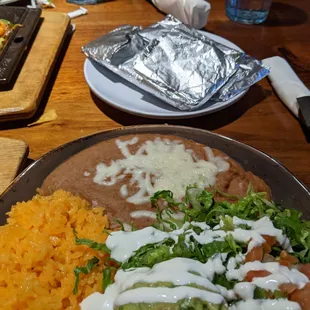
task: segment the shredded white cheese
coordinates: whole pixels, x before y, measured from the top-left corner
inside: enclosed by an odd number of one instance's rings
[[[133,145],[138,142],[138,138],[134,137],[133,139],[126,141],[117,140],[116,143],[125,158],[114,160],[109,163],[101,163],[97,165],[96,172],[93,181],[98,184],[106,186],[110,186],[130,175],[130,184],[137,186],[139,190],[133,196],[128,196],[127,188],[122,185],[120,194],[130,203],[141,204],[149,201],[149,198],[157,191],[169,188],[174,194],[177,200],[181,198],[188,184],[196,184],[201,187],[206,187],[214,185],[216,181],[216,176],[218,172],[229,170],[229,165],[222,157],[214,157],[211,148],[204,148],[210,161],[204,160],[196,160],[193,156],[193,150],[186,149],[184,145],[177,141],[163,140],[158,138],[153,141],[147,140],[133,155],[129,149],[129,145]]]

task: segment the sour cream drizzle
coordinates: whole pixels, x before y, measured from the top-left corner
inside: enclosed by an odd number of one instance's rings
[[[148,200],[155,192],[169,187],[175,195],[176,199],[181,199],[185,189],[188,184],[196,184],[202,187],[206,187],[214,185],[216,181],[216,176],[218,172],[227,171],[229,168],[229,163],[223,158],[219,156],[215,156],[210,148],[205,148],[209,161],[200,159],[196,161],[192,150],[188,149],[178,141],[163,140],[158,138],[153,141],[148,140],[133,154],[129,151],[129,146],[138,143],[138,136],[132,139],[127,141],[116,140],[116,144],[124,157],[124,159],[112,160],[110,164],[105,163],[101,163],[96,166],[96,173],[93,179],[95,183],[106,186],[110,186],[130,175],[130,185],[135,185],[140,189],[133,195],[128,197],[128,192],[127,187],[121,186],[120,193],[129,203],[140,204],[150,201]]]
[[[185,258],[175,258],[155,265],[152,269],[144,267],[126,271],[119,270],[116,275],[114,284],[110,286],[104,294],[95,293],[84,300],[81,304],[82,310],[96,310],[98,309],[111,310],[116,306],[132,303],[173,303],[185,298],[192,298],[196,297],[208,302],[216,304],[225,304],[224,296],[227,300],[232,300],[239,296],[246,300],[228,308],[234,310],[256,309],[263,310],[275,309],[279,310],[286,309],[291,310],[300,309],[299,304],[285,300],[269,301],[253,300],[253,295],[255,287],[260,279],[262,280],[265,278],[256,278],[252,283],[242,282],[236,284],[233,290],[228,290],[218,285],[214,285],[211,281],[216,273],[221,274],[226,270],[222,262],[222,258],[219,253],[204,264],[194,260]],[[271,263],[264,264],[257,262],[245,264],[239,271],[242,275],[246,270],[260,270],[264,269],[273,272],[273,279],[277,278],[282,273],[278,273],[279,269],[286,269],[283,274],[289,275],[289,269],[276,263]],[[160,287],[148,287],[132,288],[135,283],[143,283],[170,282],[175,286],[174,288]],[[290,276],[281,283],[289,283],[299,284],[300,289],[303,286],[300,281],[308,281],[303,274],[300,274],[296,269],[296,276]],[[187,287],[190,283],[197,285],[202,288]],[[269,290],[268,281],[261,287]],[[270,275],[269,281],[273,281]]]
[[[149,210],[137,210],[139,211],[134,211],[130,213],[130,217],[134,219],[143,218],[157,219],[157,213]],[[165,219],[183,220],[185,215],[181,212],[179,212],[171,214],[168,215],[167,213],[163,212],[161,216]],[[168,224],[167,223],[167,228],[171,227]]]
[[[296,269],[290,269],[285,266],[281,266],[278,262],[274,262],[262,263],[258,261],[253,262],[249,262],[245,264],[240,266],[240,268],[236,269],[235,268],[229,269],[229,265],[226,274],[226,278],[229,280],[233,280],[235,279],[241,281],[243,280],[248,272],[252,270],[265,270],[271,273],[269,276],[261,278],[254,278],[252,283],[259,287],[272,291],[278,290],[280,285],[284,283],[292,283],[297,285],[301,290],[309,280],[308,280],[307,276],[300,272]]]
[[[204,264],[195,260],[184,258],[174,258],[157,264],[152,268],[138,268],[125,271],[120,269],[116,274],[114,284],[109,286],[104,295],[96,293],[85,299],[81,304],[82,310],[111,310],[118,306],[133,303],[174,303],[185,298],[192,298],[196,297],[213,304],[226,304],[225,300],[232,300],[240,297],[244,300],[228,308],[234,310],[243,310],[247,309],[256,310],[299,310],[300,306],[296,303],[285,300],[253,300],[254,291],[256,287],[272,291],[278,290],[280,285],[284,283],[294,283],[301,289],[310,280],[296,269],[290,269],[276,262],[264,263],[257,261],[243,264],[246,254],[238,254],[225,262],[228,255],[220,253],[215,255]],[[141,230],[130,232],[117,231],[111,233],[106,242],[107,247],[111,250],[111,257],[120,262],[125,262],[141,247],[147,244],[158,243],[170,238],[177,243],[180,235],[186,232],[186,236],[191,236],[199,243],[206,244],[216,240],[223,240],[227,234],[231,234],[236,241],[243,242],[249,242],[248,252],[255,246],[261,245],[265,241],[262,234],[276,237],[277,241],[290,250],[290,245],[288,240],[281,230],[275,228],[269,218],[265,217],[257,221],[247,221],[234,217],[233,222],[235,229],[227,232],[221,229],[223,223],[213,230],[206,224],[197,222],[185,223],[182,228],[169,232],[163,232],[152,227],[148,227]],[[262,278],[254,278],[252,282],[238,282],[231,291],[219,285],[215,285],[211,282],[216,274],[224,274],[227,279],[242,281],[250,270],[266,270],[272,274]],[[173,288],[161,287],[147,287],[147,283],[155,283],[157,282],[168,282],[173,284]],[[146,287],[133,288],[136,283],[146,283]],[[252,229],[249,230],[238,228],[240,224],[245,224]],[[194,233],[193,226],[198,227],[203,231],[199,234]],[[187,286],[194,284],[198,287]]]
[[[301,309],[298,303],[289,301],[285,299],[281,299],[269,300],[271,299],[263,300],[252,300],[254,299],[246,301],[241,301],[234,305],[228,308],[231,310],[301,310]]]
[[[224,299],[219,293],[218,289],[208,278],[212,279],[215,273],[220,273],[225,270],[221,260],[221,255],[216,256],[205,264],[199,262],[191,259],[181,258],[175,258],[155,265],[152,269],[148,268],[139,268],[127,271],[119,270],[115,277],[115,283],[108,288],[105,294],[101,295],[101,299],[100,304],[105,306],[101,308],[94,308],[95,302],[98,303],[99,294],[94,294],[85,299],[81,304],[82,309],[101,309],[112,310],[114,306],[132,303],[155,303],[159,302],[168,303],[173,303],[186,298],[196,298],[215,304],[220,304],[224,303]],[[161,287],[144,287],[132,289],[133,285],[140,282],[148,283],[165,282],[169,282],[177,286],[173,288]],[[188,287],[189,284],[196,284],[202,288]]]
[[[183,286],[179,286],[181,287],[167,288],[163,287],[153,288],[144,287],[137,289],[126,291],[118,296],[115,301],[116,306],[122,305],[130,303],[156,303],[160,302],[167,303],[175,303],[180,300],[184,299],[197,298],[209,302],[213,304],[220,304],[224,302],[224,298],[219,294],[214,293],[191,287]]]
[[[169,238],[173,239],[177,244],[178,240],[178,237],[186,231],[187,232],[185,240],[188,245],[191,237],[193,237],[199,244],[207,244],[216,240],[221,242],[230,233],[236,241],[245,243],[249,242],[248,251],[249,251],[254,247],[259,246],[265,242],[264,238],[261,236],[262,234],[274,236],[284,249],[291,251],[291,247],[288,238],[282,234],[282,231],[274,227],[272,222],[268,217],[264,217],[253,223],[248,222],[248,225],[253,229],[247,230],[236,227],[234,231],[212,230],[208,225],[201,223],[192,223],[193,226],[199,227],[204,230],[199,234],[189,228],[191,224],[186,222],[181,229],[170,231],[172,232],[164,232],[151,227],[147,227],[138,231],[130,232],[117,231],[111,233],[106,242],[107,246],[111,249],[111,257],[120,262],[123,262],[133,255],[134,252],[144,245],[157,243],[165,240]],[[240,219],[235,218],[235,222]]]

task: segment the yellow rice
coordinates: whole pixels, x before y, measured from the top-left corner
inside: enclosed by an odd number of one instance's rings
[[[101,231],[108,226],[108,218],[103,214],[104,208],[90,208],[88,202],[67,192],[59,190],[52,195],[45,197],[38,195],[28,202],[17,203],[9,213],[8,223],[0,228],[0,309],[41,309],[45,310],[52,309],[79,309],[79,302],[88,295],[96,291],[101,291],[102,279],[102,268],[96,267],[93,272],[88,275],[80,274],[80,283],[77,295],[72,294],[75,280],[74,271],[76,266],[86,265],[88,260],[96,255],[102,261],[105,255],[87,247],[75,244],[73,228],[75,228],[80,238],[89,238],[99,242],[105,242],[107,235]]]

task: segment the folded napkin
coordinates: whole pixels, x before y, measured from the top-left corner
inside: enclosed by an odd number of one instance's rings
[[[172,15],[186,24],[198,29],[203,28],[207,23],[208,18],[211,6],[207,1],[201,0],[152,0],[153,4],[160,10],[168,14]]]
[[[299,107],[296,99],[305,96],[310,96],[310,91],[303,83],[296,74],[285,59],[279,56],[275,56],[263,60],[263,64],[270,67],[270,73],[268,77],[270,79],[272,86],[275,90],[281,100],[291,111],[297,118],[299,114]]]

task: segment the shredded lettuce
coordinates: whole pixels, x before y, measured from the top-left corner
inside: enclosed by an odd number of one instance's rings
[[[256,287],[253,295],[254,299],[275,299],[288,298],[287,293],[283,292],[279,291],[281,290],[269,291],[259,287]]]
[[[13,24],[9,21],[5,19],[0,19],[0,23],[1,23],[5,25],[12,25],[13,27]]]
[[[225,275],[226,274],[215,274],[213,280],[212,279],[213,284],[220,285],[223,287],[224,287],[229,290],[234,288],[235,284],[239,282],[236,280],[228,280]]]
[[[174,245],[171,239],[168,240],[166,240],[165,244],[149,244],[142,247],[138,250],[135,253],[132,257],[130,257],[128,261],[122,264],[122,268],[125,270],[127,269],[140,267],[144,266],[152,268],[156,264],[163,261],[169,260],[172,256],[170,252],[170,248],[169,244]],[[183,251],[180,248],[178,249]],[[186,250],[186,248],[183,249]],[[185,252],[182,253],[185,254]]]
[[[151,268],[156,264],[177,257],[189,258],[197,260],[203,263],[207,263],[208,259],[219,253],[226,253],[234,256],[242,251],[242,247],[238,245],[230,234],[225,237],[224,241],[214,241],[207,244],[201,245],[194,239],[190,237],[190,241],[185,242],[186,236],[186,230],[185,233],[179,236],[177,244],[172,239],[168,239],[163,242],[152,244],[147,244],[136,251],[133,256],[130,257],[128,261],[123,263],[121,267],[125,270],[130,268],[147,267]]]
[[[233,219],[229,216],[225,216],[223,217],[222,215],[221,220],[223,223],[223,227],[222,225],[220,229],[226,231],[234,231],[235,227],[234,226]]]
[[[232,218],[235,216],[241,219],[250,220],[257,220],[267,215],[272,220],[275,227],[282,230],[284,234],[286,234],[289,239],[294,252],[290,254],[295,256],[303,263],[310,263],[310,221],[301,220],[302,213],[296,210],[290,209],[285,209],[266,199],[266,193],[262,192],[256,193],[250,184],[246,196],[240,199],[233,201],[220,201],[216,202],[214,199],[214,193],[194,186],[189,186],[186,190],[184,203],[175,201],[171,192],[166,190],[158,192],[151,198],[151,202],[155,207],[159,208],[159,201],[176,212],[180,210],[185,213],[184,221],[190,221],[205,222],[213,228],[222,221],[224,226],[220,228],[229,231],[233,229]],[[239,227],[245,229],[249,229],[248,225],[240,225]],[[214,191],[218,194],[220,192]]]
[[[173,193],[168,190],[162,190],[164,191],[159,191],[154,194],[150,199],[152,204],[157,210],[156,218],[157,220],[153,227],[157,227],[156,228],[164,231],[177,229],[181,227],[184,222],[173,218],[173,214],[179,211],[186,206],[183,202],[176,202],[173,197]],[[165,201],[165,206],[159,206],[159,201]]]

